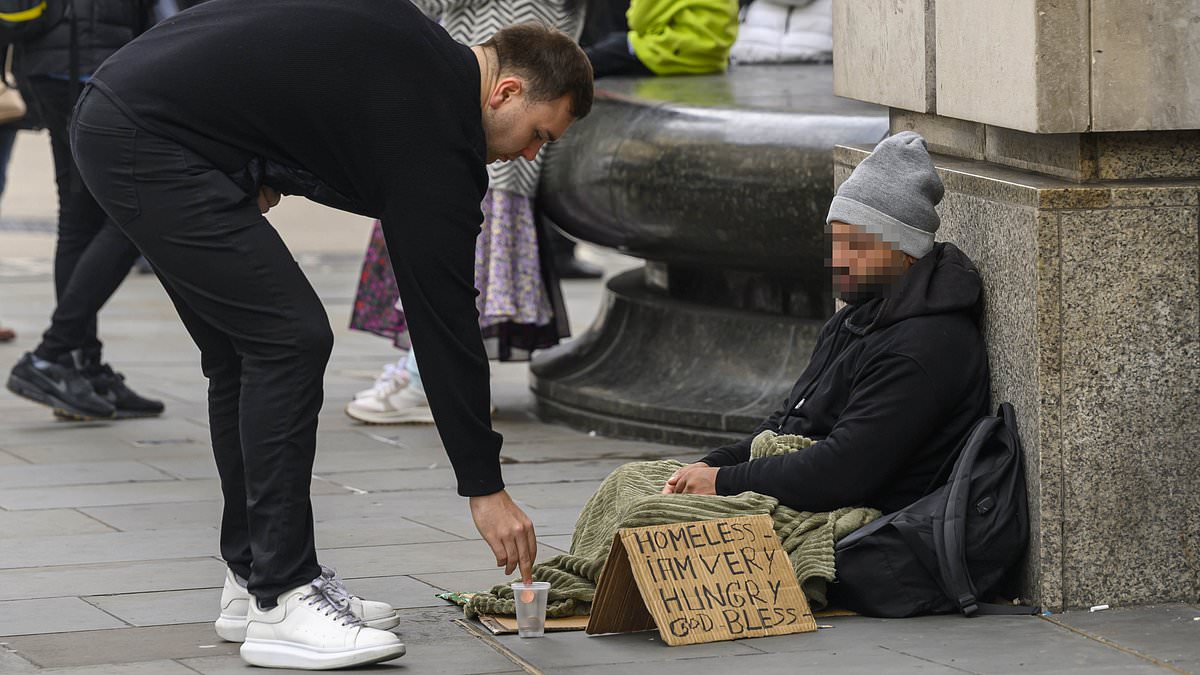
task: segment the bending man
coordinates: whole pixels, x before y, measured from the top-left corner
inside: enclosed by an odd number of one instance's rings
[[[458,44],[410,3],[363,0],[210,0],[161,23],[108,59],[81,96],[72,130],[73,147],[84,180],[107,212],[152,263],[200,351],[210,386],[210,430],[225,500],[220,549],[229,567],[218,630],[226,639],[244,639],[241,656],[254,665],[305,668],[349,666],[395,658],[405,651],[395,635],[369,626],[396,625],[389,607],[349,598],[333,573],[323,571],[316,560],[309,489],[324,371],[333,337],[319,298],[264,215],[283,192],[381,220],[412,333],[428,377],[427,394],[442,439],[477,526],[501,565],[528,578],[536,552],[533,524],[505,492],[498,459],[502,438],[490,428],[488,368],[474,303],[473,260],[487,178],[486,163],[533,156],[591,110],[592,76],[585,55],[565,34],[533,24],[504,28],[485,44],[470,48]]]

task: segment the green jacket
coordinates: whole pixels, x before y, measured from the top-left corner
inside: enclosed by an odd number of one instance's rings
[[[727,66],[730,49],[736,39],[738,26],[738,0],[632,0],[627,15],[630,42],[638,59],[657,75],[692,74],[723,72]]]

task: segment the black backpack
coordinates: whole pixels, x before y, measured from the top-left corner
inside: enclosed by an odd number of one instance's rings
[[[0,0],[0,43],[5,44],[33,38],[42,34],[55,25],[64,17],[68,3],[61,0]]]
[[[832,604],[869,616],[899,617],[960,611],[966,616],[981,614],[1035,614],[1034,607],[985,603],[980,600],[1006,590],[1024,553],[1028,536],[1028,515],[1021,446],[1012,405],[1003,402],[996,416],[984,417],[974,425],[953,456],[953,466],[933,491],[904,509],[888,514],[847,536],[835,545],[836,581],[829,587]]]

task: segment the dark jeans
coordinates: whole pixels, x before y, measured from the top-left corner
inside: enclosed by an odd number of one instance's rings
[[[584,23],[578,43],[586,49],[615,33],[623,33],[629,30],[627,15],[630,4],[630,0],[586,0],[584,16]]]
[[[75,349],[82,349],[87,359],[99,361],[102,346],[97,336],[97,314],[123,281],[138,255],[136,247],[109,219],[82,181],[71,153],[68,137],[68,127],[74,102],[69,81],[47,78],[30,78],[25,91],[35,100],[51,139],[59,202],[58,234],[54,265],[56,305],[50,324],[35,352],[41,358],[53,360]]]
[[[14,145],[18,127],[14,124],[0,126],[0,196],[2,196],[7,183],[7,169],[11,156],[12,149]]]
[[[627,32],[615,32],[586,48],[585,52],[593,68],[595,78],[614,75],[653,75],[654,73],[639,60],[637,56],[630,51]]]
[[[203,372],[209,378],[209,412],[211,439],[224,497],[220,550],[232,571],[249,580],[248,588],[264,606],[274,606],[278,594],[319,577],[309,491],[316,444],[317,417],[323,400],[322,382],[333,339],[327,316],[313,289],[273,227],[259,212],[256,201],[206,160],[177,143],[139,129],[99,90],[89,86],[82,96],[72,130],[73,149],[84,180],[111,217],[139,247],[155,269],[200,352]]]

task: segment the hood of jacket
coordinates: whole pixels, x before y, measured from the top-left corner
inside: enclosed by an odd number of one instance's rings
[[[935,245],[932,251],[913,264],[884,297],[869,300],[848,313],[845,322],[847,329],[859,335],[866,335],[913,317],[962,312],[968,312],[978,325],[983,315],[983,284],[978,270],[970,259],[952,243],[941,242]]]

